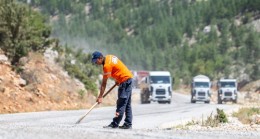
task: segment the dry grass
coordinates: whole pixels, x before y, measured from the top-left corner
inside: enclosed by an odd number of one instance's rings
[[[251,108],[240,108],[238,111],[238,112],[233,113],[232,116],[237,117],[240,122],[244,124],[250,124],[252,121],[252,116],[255,115],[260,114],[260,108],[253,107]]]

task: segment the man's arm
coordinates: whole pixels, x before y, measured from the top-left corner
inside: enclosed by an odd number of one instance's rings
[[[99,95],[96,101],[97,103],[98,101],[98,104],[102,103],[102,100],[103,96],[106,86],[107,82],[107,78],[103,78],[102,81],[102,82]]]

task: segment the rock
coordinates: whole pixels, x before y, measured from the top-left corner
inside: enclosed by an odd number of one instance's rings
[[[209,33],[211,31],[211,27],[209,26],[205,26],[203,30],[204,33]]]
[[[44,52],[44,55],[45,59],[46,59],[50,62],[54,63],[55,59],[58,58],[59,55],[57,51],[53,50],[51,49],[53,48],[49,48],[45,50],[47,51]]]
[[[26,80],[25,80],[21,78],[19,80],[19,85],[22,86],[26,86],[27,83]]]
[[[8,59],[5,55],[1,54],[0,55],[0,62],[4,62],[3,63],[8,61]]]
[[[35,91],[34,93],[39,97],[48,97],[40,90],[42,89],[37,89],[36,93]]]
[[[0,86],[0,92],[4,93],[5,91],[5,87],[1,85]]]
[[[256,124],[260,124],[260,115],[254,115],[253,118],[253,122]]]

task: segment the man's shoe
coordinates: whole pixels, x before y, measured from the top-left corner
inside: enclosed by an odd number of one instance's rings
[[[132,129],[132,125],[123,124],[124,125],[118,127],[121,129]]]
[[[113,124],[110,124],[106,126],[103,126],[103,128],[117,128],[119,127]]]

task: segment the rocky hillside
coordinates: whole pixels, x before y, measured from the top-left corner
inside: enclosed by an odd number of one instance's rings
[[[6,56],[1,53],[0,54],[0,113],[32,112],[37,111],[62,110],[88,108],[95,103],[95,96],[91,95],[93,94],[84,89],[84,85],[76,79],[72,79],[59,65],[55,63],[53,58],[51,55],[52,51],[48,51],[44,56],[38,53],[30,53],[29,56],[20,60],[23,69],[20,75],[13,71],[11,65]],[[102,104],[112,104],[108,101]]]

